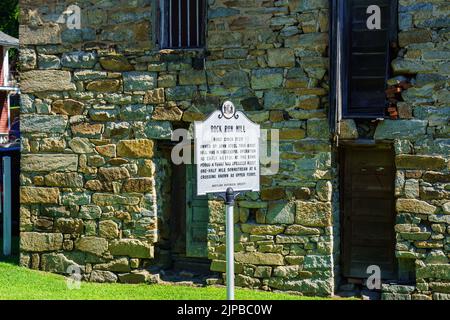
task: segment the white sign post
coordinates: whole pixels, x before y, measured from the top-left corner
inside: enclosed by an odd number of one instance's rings
[[[197,195],[212,193],[224,198],[226,206],[226,248],[227,300],[234,300],[234,200],[239,193],[247,191],[259,191],[260,182],[259,151],[260,126],[251,121],[240,111],[236,111],[235,107],[232,102],[226,101],[220,110],[213,112],[204,122],[195,122],[194,126],[195,142],[195,160],[197,164]]]

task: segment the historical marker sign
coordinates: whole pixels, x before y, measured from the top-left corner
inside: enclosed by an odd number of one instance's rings
[[[195,122],[194,126],[195,140],[195,153],[197,165],[197,195],[204,195],[208,193],[224,193],[229,187],[236,191],[259,191],[260,178],[259,159],[259,148],[260,126],[249,120],[243,112],[237,111],[232,103],[228,101],[223,104],[222,110],[213,112],[204,122]]]

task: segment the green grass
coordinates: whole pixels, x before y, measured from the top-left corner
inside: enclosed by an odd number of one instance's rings
[[[20,241],[19,237],[15,237],[15,236],[12,237],[11,246],[11,252],[14,257],[15,258],[7,258],[3,256],[3,237],[4,236],[0,235],[0,261],[6,261],[13,262],[17,263],[19,258],[18,258],[20,250],[19,245]]]
[[[139,285],[119,284],[100,284],[83,282],[80,289],[68,290],[65,279],[63,276],[31,270],[8,263],[0,263],[0,300],[110,300],[114,299],[121,300],[225,300],[226,294],[225,288],[221,287],[205,287],[197,288],[185,286],[173,285],[153,285],[143,284]],[[236,299],[241,300],[318,300],[323,298],[301,296],[244,289],[236,289]]]

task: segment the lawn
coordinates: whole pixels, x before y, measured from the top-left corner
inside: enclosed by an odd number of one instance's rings
[[[151,285],[143,284],[139,285],[119,284],[100,284],[83,282],[80,289],[68,290],[65,279],[63,276],[31,270],[7,263],[0,263],[0,300],[43,300],[66,300],[70,299],[77,300],[110,300],[114,299],[121,300],[224,300],[226,296],[225,288],[221,287],[209,287],[195,288],[186,286],[170,285]],[[316,300],[322,298],[312,297],[304,297],[293,295],[267,292],[244,289],[236,289],[236,300]]]

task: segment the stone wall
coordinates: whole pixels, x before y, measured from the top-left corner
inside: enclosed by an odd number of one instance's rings
[[[60,1],[21,1],[21,48],[20,59],[22,99],[21,125],[23,146],[21,168],[21,261],[23,265],[52,272],[65,273],[70,265],[79,266],[85,279],[100,282],[127,282],[145,279],[146,275],[138,272],[154,257],[154,244],[158,239],[156,189],[154,155],[154,134],[151,122],[155,124],[155,131],[167,123],[156,123],[164,105],[157,106],[165,89],[156,90],[159,81],[164,82],[162,74],[159,80],[157,70],[165,69],[165,63],[156,62],[160,57],[147,54],[153,46],[150,24],[153,9],[149,1],[115,1],[91,5],[89,1],[82,1],[82,30],[70,30],[55,21],[68,5]]]
[[[387,285],[383,286],[383,299],[450,299],[450,217],[449,213],[450,199],[450,176],[449,167],[450,143],[449,134],[450,98],[448,91],[450,69],[449,28],[450,23],[448,1],[421,1],[399,0],[399,54],[392,64],[395,77],[389,80],[390,85],[404,81],[411,83],[412,87],[402,92],[401,101],[397,104],[400,120],[385,120],[369,128],[366,123],[347,121],[345,126],[347,138],[355,138],[362,137],[393,144],[395,152],[396,175],[395,186],[396,208],[396,256],[398,260],[399,281],[416,282],[416,286]],[[358,133],[350,128],[357,129]]]
[[[386,122],[377,128],[374,138],[385,139],[388,134],[397,136],[395,142],[397,175],[396,182],[396,202],[397,219],[395,228],[397,237],[396,252],[401,273],[403,265],[408,265],[408,259],[415,263],[416,291],[404,292],[406,299],[409,293],[412,299],[450,299],[450,210],[450,161],[450,128],[449,124],[450,112],[450,99],[448,87],[450,74],[450,50],[449,45],[450,7],[447,1],[424,1],[419,3],[409,0],[401,0],[399,7],[399,45],[401,49],[399,56],[392,64],[395,74],[406,77],[413,87],[402,93],[403,102],[399,111],[403,119],[396,122]],[[396,290],[392,290],[394,298]],[[387,294],[385,298],[393,298]]]
[[[82,267],[86,278],[95,281],[116,281],[116,275],[143,267],[153,255],[154,244],[158,241],[157,206],[163,202],[156,198],[155,182],[159,181],[159,168],[155,166],[153,147],[158,141],[170,138],[174,123],[189,123],[203,118],[218,107],[223,100],[230,99],[264,128],[280,129],[282,155],[277,176],[262,177],[262,194],[248,194],[239,200],[239,213],[236,219],[237,285],[270,289],[295,290],[310,294],[329,295],[333,293],[331,194],[331,149],[326,118],[327,91],[328,1],[257,1],[230,3],[226,1],[209,2],[207,51],[159,51],[153,40],[152,8],[150,0],[91,2],[82,1],[82,30],[69,30],[62,24],[53,23],[56,14],[64,10],[65,3],[44,1],[40,7],[35,1],[22,1],[21,42],[23,156],[22,169],[22,264],[43,270],[64,272],[68,264],[75,263]],[[209,251],[213,271],[224,271],[223,206],[211,200]],[[192,67],[204,61],[204,68]]]
[[[154,9],[151,0],[78,1],[82,11],[82,30],[72,30],[54,22],[70,1],[21,0],[21,67],[22,113],[21,236],[22,264],[36,269],[64,273],[70,265],[79,265],[86,280],[127,282],[148,277],[140,270],[155,263],[159,245],[168,238],[163,196],[170,194],[168,163],[155,150],[159,142],[170,139],[174,127],[188,127],[193,121],[202,119],[228,98],[264,129],[280,129],[280,170],[275,176],[261,176],[261,192],[240,196],[235,217],[236,285],[269,290],[297,291],[309,295],[332,295],[338,276],[339,238],[337,170],[326,118],[328,103],[328,0],[258,1],[208,1],[207,50],[160,51],[154,41]],[[385,120],[377,125],[348,121],[347,139],[362,137],[393,144],[396,152],[397,250],[401,275],[409,279],[412,272],[417,279],[417,287],[385,287],[385,298],[404,297],[402,291],[415,298],[449,298],[449,174],[448,18],[448,4],[443,0],[417,2],[401,0],[399,10],[400,52],[392,68],[414,85],[403,94],[401,120]],[[225,272],[224,208],[222,202],[211,198],[208,248],[212,271]]]
[[[296,291],[312,295],[329,295],[333,293],[332,229],[331,206],[331,148],[325,110],[327,103],[327,92],[328,1],[273,1],[265,2],[253,1],[251,6],[238,5],[228,9],[225,1],[216,1],[215,6],[209,10],[208,43],[212,56],[220,57],[220,64],[229,66],[236,70],[227,71],[215,70],[211,74],[245,80],[238,84],[240,91],[247,91],[249,96],[239,102],[253,120],[261,124],[264,129],[280,129],[280,170],[275,176],[261,176],[261,193],[248,193],[239,199],[235,218],[236,282],[238,286],[276,290]],[[210,201],[209,257],[212,261],[211,270],[225,272],[225,256],[224,207],[220,201]],[[222,47],[231,46],[239,48],[222,50]],[[207,78],[214,81],[214,75]]]

